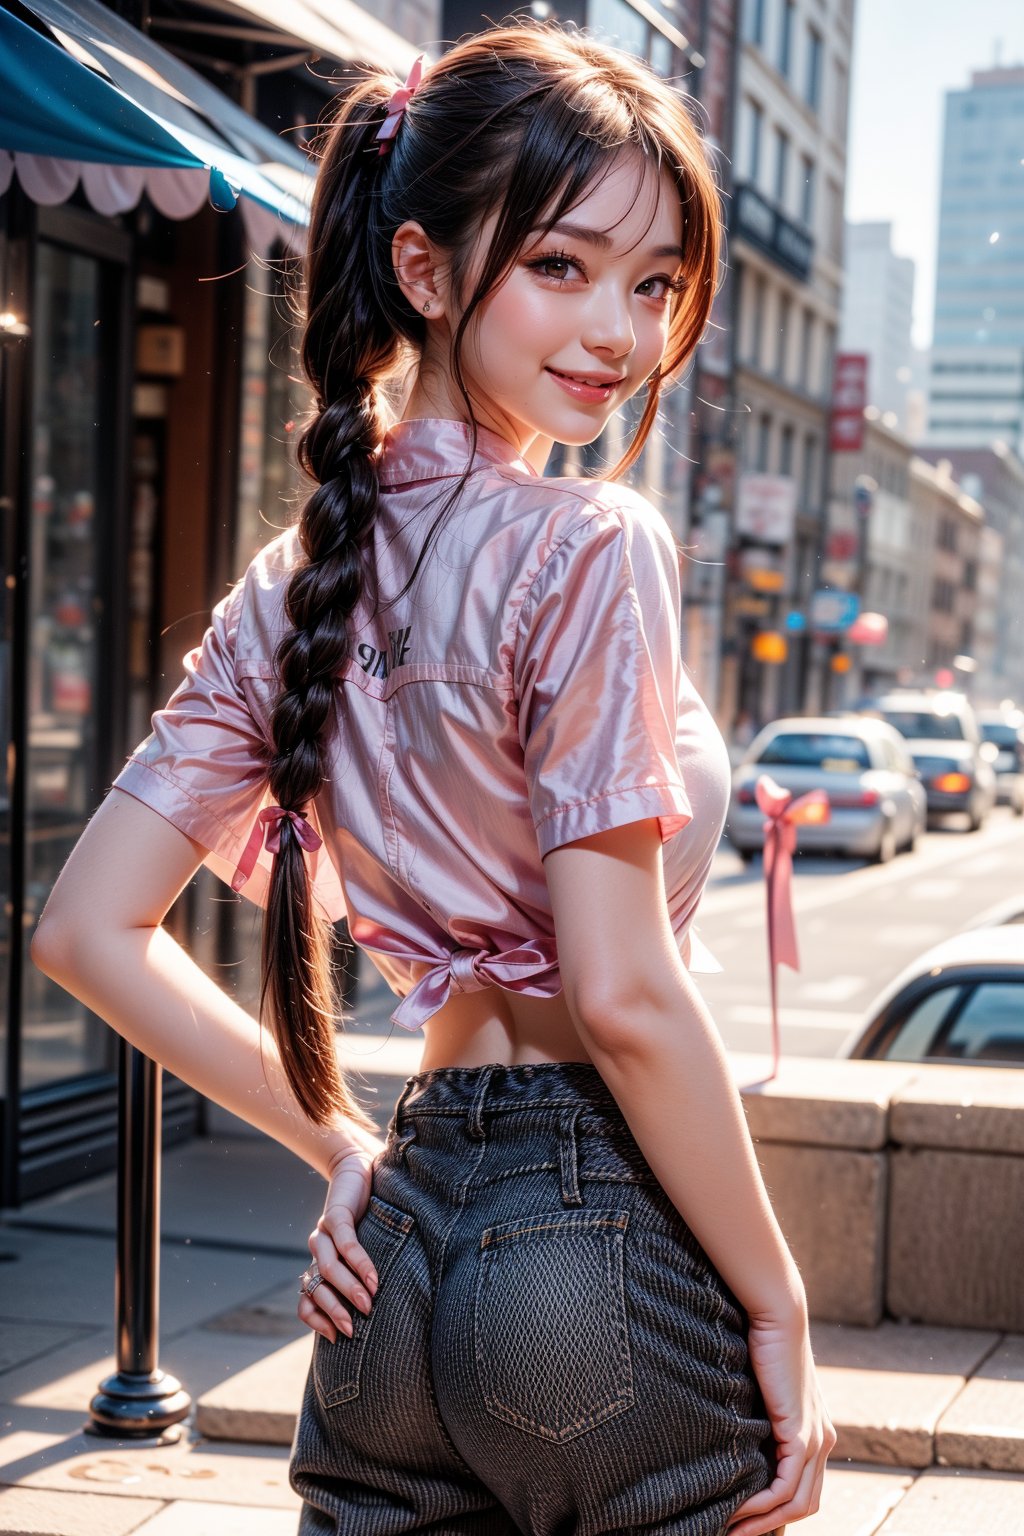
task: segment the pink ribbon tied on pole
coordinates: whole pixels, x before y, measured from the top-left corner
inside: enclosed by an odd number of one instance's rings
[[[287,809],[276,805],[262,808],[257,817],[231,883],[231,888],[237,892],[244,885],[251,875],[264,839],[267,851],[275,855],[280,849],[281,823],[284,818],[290,819],[301,846],[310,853],[322,847],[322,839],[309,823],[306,812]]]
[[[381,141],[378,153],[382,155],[387,153],[396,134],[409,101],[420,83],[425,55],[421,54],[414,61],[404,84],[395,90],[388,103],[386,119],[375,136],[376,141]]]
[[[772,1037],[772,1079],[777,1075],[781,1056],[778,999],[777,968],[781,964],[798,971],[799,961],[792,898],[792,860],[797,844],[797,828],[801,825],[821,825],[829,822],[829,798],[823,789],[815,789],[796,798],[767,775],[762,775],[755,784],[756,803],[767,818],[764,824],[764,868],[766,882]]]

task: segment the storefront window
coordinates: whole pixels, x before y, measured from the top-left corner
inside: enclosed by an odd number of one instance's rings
[[[113,1033],[77,1000],[31,964],[26,953],[36,922],[61,868],[97,804],[97,779],[107,755],[99,734],[103,713],[100,696],[103,550],[108,538],[104,467],[101,460],[109,378],[102,314],[102,264],[90,255],[41,240],[38,246],[33,332],[32,446],[28,543],[29,595],[27,686],[26,841],[22,1085],[25,1090],[113,1066]]]

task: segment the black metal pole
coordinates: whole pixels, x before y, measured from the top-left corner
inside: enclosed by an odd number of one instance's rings
[[[115,1285],[116,1373],[104,1379],[90,1404],[90,1419],[82,1426],[86,1433],[109,1437],[158,1439],[169,1444],[180,1438],[180,1423],[191,1409],[191,1399],[178,1380],[158,1368],[161,1114],[161,1067],[122,1038],[119,1053],[118,1189]]]

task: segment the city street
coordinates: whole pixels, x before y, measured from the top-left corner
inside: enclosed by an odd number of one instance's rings
[[[901,855],[884,867],[867,866],[864,861],[798,856],[795,862],[794,900],[802,969],[798,973],[779,968],[783,1051],[792,1055],[834,1055],[884,985],[926,948],[963,929],[993,905],[1024,891],[1024,820],[999,807],[978,833],[962,832],[957,818],[921,838],[914,853]],[[723,966],[723,973],[696,977],[728,1048],[743,1051],[770,1051],[764,880],[760,858],[748,866],[723,842],[701,906],[697,926],[703,940]],[[417,1039],[389,1025],[390,994],[363,956],[357,1026],[348,1029],[353,1061],[367,1051],[366,1069],[415,1072],[421,1048]],[[383,1048],[379,1037],[391,1035]]]
[[[779,968],[783,1051],[801,1055],[833,1055],[884,985],[926,948],[963,929],[994,904],[1024,891],[1021,869],[1024,822],[999,808],[978,833],[960,832],[957,819],[921,838],[915,851],[879,868],[841,859],[797,858],[793,893],[802,969],[797,973]],[[739,1050],[770,1050],[763,873],[760,859],[747,868],[727,847],[720,854],[700,912],[699,933],[724,967],[722,974],[697,978],[728,1047]]]

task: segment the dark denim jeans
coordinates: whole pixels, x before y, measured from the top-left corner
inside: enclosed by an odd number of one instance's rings
[[[721,1536],[737,1507],[774,1477],[774,1443],[747,1351],[746,1315],[656,1180],[597,1068],[585,1061],[435,1069],[407,1079],[374,1169],[373,1193],[357,1234],[379,1273],[379,1286],[368,1317],[352,1307],[354,1334],[331,1343],[317,1334],[289,1465],[290,1484],[303,1500],[298,1536],[514,1536],[593,1536],[638,1531],[670,1536]]]

